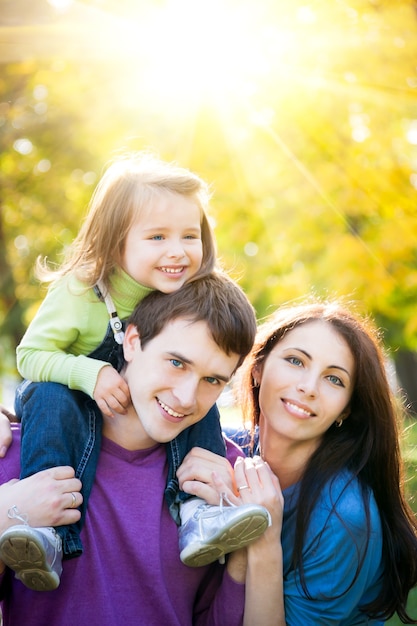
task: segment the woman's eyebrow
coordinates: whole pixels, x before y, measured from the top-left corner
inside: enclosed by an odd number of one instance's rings
[[[341,366],[331,364],[333,365],[326,366],[330,369],[337,369],[342,371],[346,373],[351,380],[351,376],[352,377],[350,372],[345,368]],[[306,356],[309,360],[312,360],[312,356],[305,350],[301,348],[297,347],[293,346],[295,347],[286,348],[290,350],[295,350],[300,352]]]

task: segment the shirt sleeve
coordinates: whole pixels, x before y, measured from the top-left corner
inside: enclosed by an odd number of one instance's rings
[[[299,578],[292,570],[284,576],[284,589],[286,622],[288,626],[320,624],[322,626],[329,626],[348,622],[347,618],[356,612],[363,601],[373,599],[365,596],[371,589],[375,596],[378,585],[378,573],[381,567],[382,533],[375,503],[371,498],[371,533],[368,541],[367,527],[363,501],[359,494],[348,490],[338,504],[335,510],[331,511],[328,503],[319,503],[314,512],[303,549],[305,578],[310,599],[303,590]]]
[[[89,336],[89,318],[92,314],[91,290],[82,292],[80,285],[69,284],[67,280],[59,280],[51,287],[17,349],[17,368],[22,377],[35,382],[45,382],[50,381],[63,384],[72,389],[81,390],[92,397],[99,372],[108,363],[85,356],[96,346],[93,341],[82,343],[79,338],[83,335]],[[72,349],[77,344],[77,355]],[[105,330],[100,335],[104,338]]]

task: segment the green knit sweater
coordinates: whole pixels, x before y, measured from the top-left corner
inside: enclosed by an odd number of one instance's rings
[[[99,300],[96,294],[73,276],[68,275],[53,283],[17,349],[17,368],[22,377],[35,382],[50,381],[61,383],[72,389],[81,390],[92,397],[99,372],[108,363],[90,358],[87,355],[100,345],[105,336],[109,320],[109,315],[105,304]],[[120,319],[126,319],[132,312],[137,304],[151,289],[138,284],[128,275],[121,270],[112,275],[110,290],[111,295]]]

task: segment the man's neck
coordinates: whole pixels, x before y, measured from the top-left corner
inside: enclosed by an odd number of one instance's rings
[[[155,442],[146,434],[138,417],[132,405],[128,409],[127,414],[116,414],[112,419],[103,415],[103,436],[109,439],[120,446],[128,450],[136,450],[147,449],[154,446]]]

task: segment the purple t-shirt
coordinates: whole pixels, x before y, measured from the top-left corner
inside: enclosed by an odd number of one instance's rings
[[[182,564],[179,557],[177,526],[170,516],[164,497],[167,469],[165,445],[157,445],[147,450],[129,451],[104,438],[94,485],[89,502],[85,525],[81,536],[84,547],[83,556],[62,562],[64,567],[60,587],[56,591],[36,592],[28,589],[14,577],[14,573],[7,569],[0,581],[4,626],[114,626],[192,626],[234,626],[242,623],[244,603],[244,586],[233,581],[228,575],[225,568],[217,563],[199,568],[189,568]],[[0,484],[19,475],[19,430],[14,428],[14,441],[6,457],[0,460]],[[233,463],[239,452],[231,442],[227,442],[229,460]]]

